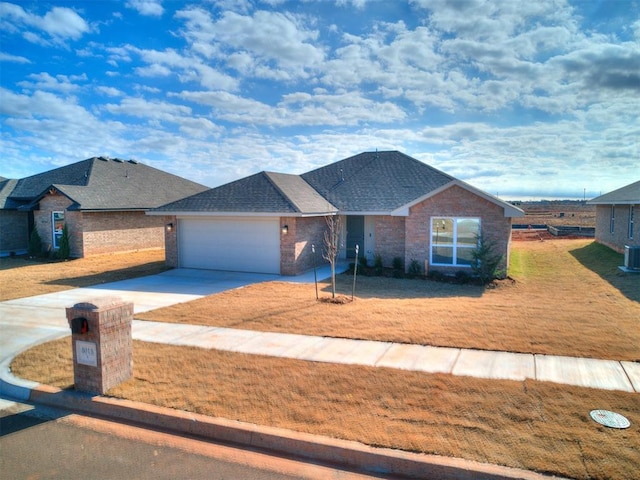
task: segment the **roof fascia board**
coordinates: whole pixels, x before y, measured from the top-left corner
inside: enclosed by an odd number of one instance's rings
[[[640,200],[629,200],[619,201],[621,200],[615,201],[595,201],[591,200],[586,202],[586,204],[591,205],[640,205]]]
[[[346,216],[388,216],[393,214],[389,211],[340,211],[335,213],[339,215]]]
[[[98,213],[121,212],[146,212],[148,209],[140,208],[124,208],[102,209],[85,209],[80,208],[76,209],[85,213]]]
[[[512,205],[511,204],[478,189],[467,183],[457,179],[455,179],[450,182],[426,194],[391,212],[391,216],[408,216],[411,207],[448,189],[454,186],[458,186],[486,200],[503,208],[505,217],[524,217],[525,215],[524,211],[519,208]]]

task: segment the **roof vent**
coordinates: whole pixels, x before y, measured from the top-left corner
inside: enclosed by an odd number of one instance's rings
[[[342,168],[340,168],[340,181],[344,181],[344,172]]]
[[[110,159],[107,157],[101,156],[99,157],[98,158],[98,159],[103,161],[107,161]]]
[[[124,163],[124,161],[123,160],[118,158],[114,158],[113,161],[120,163]]]
[[[134,160],[135,159],[132,159],[128,160],[129,163],[134,164],[138,164],[138,161]]]

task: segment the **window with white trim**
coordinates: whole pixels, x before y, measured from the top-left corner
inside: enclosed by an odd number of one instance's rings
[[[52,242],[54,250],[59,248],[61,239],[63,234],[64,222],[64,211],[52,211]]]
[[[473,252],[477,247],[477,243],[480,232],[480,218],[433,217],[431,220],[431,240],[430,263],[432,265],[470,267],[473,260]]]
[[[628,232],[628,237],[629,239],[633,239],[634,222],[634,205],[630,205],[629,210]]]
[[[610,233],[613,234],[615,229],[615,205],[611,205],[610,218]]]

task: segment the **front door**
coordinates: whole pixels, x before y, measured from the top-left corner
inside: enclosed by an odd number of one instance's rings
[[[359,245],[360,256],[362,255],[364,247],[364,216],[347,216],[347,222],[346,229],[347,227],[346,242],[346,258],[355,258],[355,246]]]

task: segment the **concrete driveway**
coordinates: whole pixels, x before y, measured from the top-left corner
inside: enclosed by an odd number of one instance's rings
[[[0,366],[6,373],[10,361],[14,356],[30,346],[70,334],[65,308],[78,303],[106,296],[119,296],[125,301],[134,302],[134,312],[138,313],[192,300],[215,293],[256,283],[275,280],[308,281],[309,274],[298,277],[283,277],[275,275],[184,269],[173,269],[160,274],[83,288],[75,289],[0,302]]]

